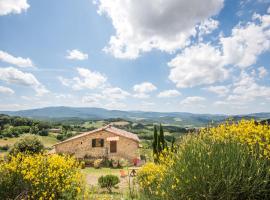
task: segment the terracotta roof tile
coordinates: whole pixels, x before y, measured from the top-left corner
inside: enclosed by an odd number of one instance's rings
[[[54,145],[57,145],[63,143],[79,138],[83,137],[90,134],[98,132],[104,130],[115,134],[121,136],[131,139],[138,142],[140,141],[137,135],[133,133],[127,131],[111,126],[113,125],[108,125],[104,127],[103,127],[87,132],[85,132],[75,136],[63,141],[56,144]]]

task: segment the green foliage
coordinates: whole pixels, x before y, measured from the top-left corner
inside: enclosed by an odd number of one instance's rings
[[[119,177],[115,175],[107,175],[99,177],[98,182],[101,188],[106,188],[110,194],[112,192],[112,188],[118,188],[117,185],[119,183],[120,183]]]
[[[165,141],[163,128],[161,124],[160,125],[160,130],[159,128],[160,132],[160,136],[159,134],[160,140],[161,149],[165,149],[166,147],[166,142]]]
[[[22,153],[31,153],[29,154],[39,153],[43,151],[44,149],[44,147],[40,140],[37,137],[33,136],[26,136],[24,137],[14,144],[14,145],[10,150],[10,154],[15,155],[21,152]]]
[[[139,180],[143,180],[140,185],[148,199],[169,199],[173,200],[184,199],[228,199],[232,200],[259,199],[270,199],[270,161],[259,156],[255,156],[250,153],[249,148],[245,145],[230,141],[216,141],[205,137],[193,136],[186,136],[181,143],[175,154],[170,153],[170,156],[165,156],[165,159],[158,164],[146,166],[151,167],[152,171],[141,169],[145,172]],[[166,164],[171,162],[173,164]]]
[[[154,126],[154,132],[153,143],[152,147],[153,145],[153,155],[156,155],[158,152],[158,146],[157,148],[158,141],[158,137],[157,128],[158,127]]]
[[[41,130],[37,133],[41,136],[48,136],[49,134],[48,130],[44,129]]]

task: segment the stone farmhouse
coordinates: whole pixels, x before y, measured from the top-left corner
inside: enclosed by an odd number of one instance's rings
[[[124,158],[131,161],[138,156],[138,150],[140,141],[137,135],[115,127],[111,125],[107,125],[107,126],[88,132],[83,133],[70,138],[55,145],[55,152],[60,153],[73,154],[77,158],[83,158],[86,156],[96,158],[106,157],[110,159],[110,158],[114,157],[119,158]]]

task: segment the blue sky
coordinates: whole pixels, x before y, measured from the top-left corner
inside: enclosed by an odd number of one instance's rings
[[[16,110],[52,106],[76,106],[101,107],[110,109],[163,111],[170,112],[181,111],[199,113],[219,113],[234,114],[258,112],[270,112],[270,0],[245,1],[225,0],[210,0],[206,3],[200,0],[185,1],[181,0],[147,0],[130,1],[124,0],[98,0],[94,1],[86,0],[56,0],[37,1],[29,0],[0,0],[0,110]]]

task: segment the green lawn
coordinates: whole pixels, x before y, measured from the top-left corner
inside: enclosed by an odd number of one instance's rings
[[[50,147],[58,142],[58,141],[54,135],[50,134],[47,136],[42,136],[36,135],[44,145],[46,147]],[[22,136],[16,138],[12,138],[0,139],[0,146],[8,145],[11,146],[15,143],[21,138],[27,135],[33,135],[31,134],[25,134],[21,135]]]
[[[122,169],[103,168],[97,169],[90,167],[88,168],[82,169],[83,174],[85,174],[86,182],[90,187],[92,192],[93,198],[91,199],[113,199],[118,200],[123,199],[127,199],[127,198],[129,191],[129,180],[132,185],[132,178],[128,179],[130,178],[128,176],[124,177],[120,177],[120,170]],[[117,189],[113,189],[113,194],[109,194],[106,190],[107,189],[101,189],[98,185],[98,178],[103,175],[107,175],[110,174],[118,176],[120,180],[120,183],[118,184],[119,188]],[[124,168],[125,173],[127,176],[129,172],[127,168]]]
[[[54,135],[50,133],[48,136],[42,136],[36,135],[39,139],[44,145],[46,147],[51,147],[58,142],[59,142]],[[24,135],[20,135],[20,137],[14,138],[10,138],[0,139],[0,146],[4,146],[7,145],[11,147],[15,143],[21,138],[28,135],[33,135],[31,134],[22,134]],[[4,155],[8,152],[4,151],[0,151],[0,156],[3,155]]]

